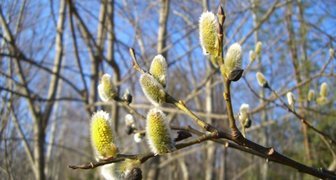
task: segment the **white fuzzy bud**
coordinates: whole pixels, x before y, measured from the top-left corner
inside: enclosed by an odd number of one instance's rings
[[[252,50],[250,50],[249,55],[250,62],[253,62],[256,58],[256,53]]]
[[[165,58],[161,55],[156,55],[152,61],[149,72],[150,72],[155,79],[165,87],[166,85],[167,67],[167,63]]]
[[[286,96],[287,96],[287,101],[291,109],[294,110],[295,102],[294,94],[292,92],[288,92]]]
[[[131,114],[127,114],[126,116],[125,114],[125,122],[126,126],[134,127],[135,126],[135,122],[133,116]]]
[[[140,82],[142,89],[144,93],[147,98],[153,105],[158,106],[166,102],[166,94],[162,85],[151,75],[147,73],[140,75]]]
[[[133,137],[135,142],[138,143],[142,142],[144,135],[142,133],[138,132],[136,133],[135,133]]]
[[[261,55],[262,47],[262,42],[258,41],[255,46],[255,52],[259,57]]]
[[[108,74],[104,74],[101,78],[100,82],[98,86],[98,94],[100,98],[103,102],[107,102],[111,100],[116,96],[116,92],[113,86],[112,79],[110,75]]]
[[[262,87],[266,87],[268,83],[265,77],[261,72],[257,72],[256,75],[257,80],[258,84]]]
[[[249,105],[244,103],[244,105],[243,103],[240,107],[239,119],[242,123],[243,122],[248,119]]]

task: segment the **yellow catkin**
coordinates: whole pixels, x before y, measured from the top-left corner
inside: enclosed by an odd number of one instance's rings
[[[259,57],[261,55],[262,49],[262,42],[258,41],[255,46],[255,52]]]
[[[256,53],[252,50],[250,50],[249,54],[249,58],[250,62],[253,62],[256,58]]]
[[[174,143],[171,137],[170,127],[167,124],[165,116],[162,111],[156,108],[154,108],[149,111],[147,115],[146,126],[146,138],[151,150],[154,154],[163,154],[168,153],[174,150],[175,148]]]
[[[166,94],[162,85],[151,75],[147,73],[140,75],[140,84],[144,93],[147,98],[152,104],[157,106],[162,104],[162,103],[166,102]]]
[[[323,105],[327,104],[328,100],[328,98],[323,96],[321,96],[316,99],[316,103],[319,105]]]
[[[165,59],[162,55],[158,55],[156,56],[155,56],[151,64],[149,73],[150,72],[152,74],[155,79],[165,87],[166,85],[167,67],[167,63]]]
[[[267,83],[267,81],[265,77],[261,72],[257,72],[256,74],[256,78],[258,83],[261,87],[265,87]]]
[[[118,151],[116,146],[114,143],[112,129],[109,122],[110,120],[108,113],[107,113],[103,111],[98,111],[92,116],[91,121],[91,139],[92,145],[99,159],[100,158],[116,157]]]
[[[325,97],[329,96],[328,95],[328,84],[325,82],[321,84],[320,89],[320,96]]]
[[[203,12],[201,16],[199,21],[200,41],[201,47],[202,45],[203,53],[206,55],[217,55],[217,48],[218,44],[217,35],[217,29],[218,23],[215,15],[211,12]]]
[[[308,93],[308,95],[307,100],[310,101],[314,101],[315,97],[315,91],[312,89],[310,89]]]

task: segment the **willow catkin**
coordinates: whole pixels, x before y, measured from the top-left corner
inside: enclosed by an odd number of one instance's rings
[[[267,82],[266,78],[265,77],[261,72],[257,72],[256,74],[256,78],[258,83],[261,87],[266,87],[268,83]]]
[[[174,150],[175,148],[174,142],[171,136],[170,128],[167,122],[166,117],[162,111],[156,108],[154,108],[149,111],[147,115],[146,124],[146,133],[147,141],[151,150],[154,154],[163,154],[168,153]]]
[[[104,74],[101,78],[100,82],[98,86],[98,94],[100,98],[103,102],[106,102],[111,100],[116,96],[116,92],[114,86],[113,88],[112,80],[111,76],[108,74]]]
[[[166,86],[167,68],[167,63],[165,58],[161,55],[158,55],[154,57],[151,64],[150,69],[149,71],[156,80],[164,87]]]
[[[142,90],[147,98],[153,105],[158,106],[166,102],[166,94],[162,85],[151,75],[147,73],[140,75],[140,83]]]
[[[104,111],[98,111],[92,116],[91,121],[91,139],[92,145],[98,158],[104,159],[102,158],[116,157],[118,151],[117,147],[114,143],[114,139],[111,126],[110,123],[110,119],[109,114]]]
[[[217,55],[217,48],[218,44],[217,35],[217,29],[218,24],[216,16],[211,12],[203,12],[201,16],[199,21],[200,41],[201,46],[205,55]]]
[[[237,69],[241,69],[242,65],[242,49],[239,43],[234,43],[229,47],[224,59],[224,72],[228,78],[230,74],[233,70]]]

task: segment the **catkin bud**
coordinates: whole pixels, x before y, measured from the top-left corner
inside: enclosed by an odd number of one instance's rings
[[[242,125],[246,128],[250,127],[251,123],[251,122],[248,116],[249,109],[249,105],[244,103],[244,105],[243,103],[240,107],[240,110],[239,117],[238,117]]]
[[[217,55],[217,48],[218,44],[217,37],[217,28],[218,24],[217,20],[215,16],[212,12],[203,12],[201,16],[199,21],[200,41],[201,47],[202,45],[203,53],[206,55]]]
[[[248,120],[248,117],[249,105],[244,103],[244,104],[241,105],[240,108],[239,120],[242,122],[244,122],[247,118]]]
[[[126,89],[123,95],[123,99],[129,104],[132,102],[132,98],[133,98],[128,89]]]
[[[175,149],[175,146],[171,136],[170,128],[166,121],[166,117],[162,111],[156,108],[149,110],[147,117],[146,128],[146,134],[147,140],[151,150],[154,154],[163,154],[171,152]]]
[[[153,105],[158,106],[165,102],[166,102],[166,94],[162,85],[151,75],[147,73],[140,75],[140,82],[142,89],[144,93],[147,98]]]
[[[115,144],[114,143],[112,129],[110,123],[110,119],[109,114],[104,111],[98,111],[92,116],[91,121],[91,139],[92,145],[98,157],[99,158],[103,158],[116,157],[118,150]]]
[[[308,95],[307,100],[310,101],[314,101],[315,97],[315,91],[312,89],[310,89],[308,93]]]
[[[110,75],[109,74],[105,74],[101,77],[100,84],[98,86],[98,93],[101,100],[105,102],[112,100],[116,95],[116,92],[114,88],[112,83],[112,79]]]
[[[139,167],[140,163],[138,160],[133,160],[127,159],[124,161],[118,162],[110,164],[105,165],[101,167],[101,175],[107,180],[117,180],[124,179],[131,173],[132,169],[137,168]]]
[[[131,114],[127,114],[126,116],[125,114],[125,122],[126,126],[129,126],[134,128],[135,126],[135,122],[133,116]]]
[[[255,46],[255,53],[259,56],[260,56],[262,49],[262,42],[258,41]]]
[[[260,86],[265,88],[268,87],[268,83],[265,77],[261,72],[257,72],[256,75],[256,76],[258,83]]]
[[[162,55],[156,55],[152,61],[149,72],[150,72],[155,79],[160,83],[161,83],[164,88],[166,85],[167,67],[167,63],[165,59]]]
[[[229,77],[230,73],[234,70],[237,69],[241,69],[242,65],[242,49],[239,43],[234,43],[229,47],[227,52],[225,56],[224,63],[224,71],[227,77]]]
[[[256,53],[252,50],[250,50],[249,55],[250,62],[253,62],[256,58]]]
[[[138,132],[136,133],[135,133],[133,137],[135,142],[138,143],[142,142],[143,136],[144,138],[144,133]]]
[[[325,97],[329,96],[328,95],[328,84],[325,82],[321,84],[320,89],[320,96]]]
[[[220,25],[223,26],[225,19],[225,15],[224,10],[222,6],[219,6],[217,12],[218,20]]]
[[[287,95],[287,101],[289,105],[289,107],[292,109],[290,110],[294,110],[295,101],[294,94],[292,92],[288,92]]]

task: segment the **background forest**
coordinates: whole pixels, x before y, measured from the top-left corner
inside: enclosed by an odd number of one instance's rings
[[[244,77],[231,85],[233,113],[238,116],[241,104],[246,103],[250,106],[249,116],[253,125],[246,130],[246,138],[266,147],[273,147],[280,153],[305,165],[336,171],[336,144],[303,123],[303,119],[332,139],[336,140],[336,80],[336,65],[334,53],[336,38],[336,0],[244,0],[238,1],[220,0],[155,0],[151,1],[129,0],[0,0],[0,179],[101,179],[98,168],[86,170],[73,170],[67,166],[95,161],[90,140],[90,118],[95,111],[102,109],[110,113],[119,149],[124,154],[137,154],[149,151],[146,139],[136,144],[133,134],[126,134],[125,115],[132,113],[137,129],[144,129],[146,122],[136,114],[145,115],[152,106],[141,90],[139,79],[140,74],[133,68],[129,48],[133,48],[141,67],[147,70],[154,56],[161,53],[168,62],[167,92],[181,100],[198,116],[214,126],[229,132],[229,123],[223,93],[224,89],[222,76],[211,64],[207,56],[203,55],[199,39],[199,19],[202,13],[207,10],[217,13],[218,6],[222,4],[226,17],[224,28],[224,53],[235,41],[242,45]],[[317,179],[292,168],[212,141],[206,141],[162,156],[153,157],[141,165],[143,179]],[[131,105],[114,101],[106,103],[99,100],[97,88],[100,78],[105,72],[111,75],[120,97],[127,91],[134,97]],[[162,109],[173,127],[190,127],[201,131],[188,115],[170,105],[164,105]],[[317,98],[320,94],[320,86],[325,81],[328,85],[327,101],[319,104],[314,100],[308,101],[308,91],[313,89]],[[296,101],[295,110],[302,118],[289,111],[281,103],[286,100],[286,92],[293,92]],[[259,86],[256,77],[256,72],[262,72],[270,85],[280,96],[281,100],[269,90]],[[251,63],[249,51],[254,51],[258,41],[262,42],[261,54]],[[173,130],[173,136],[177,137],[177,130]]]

